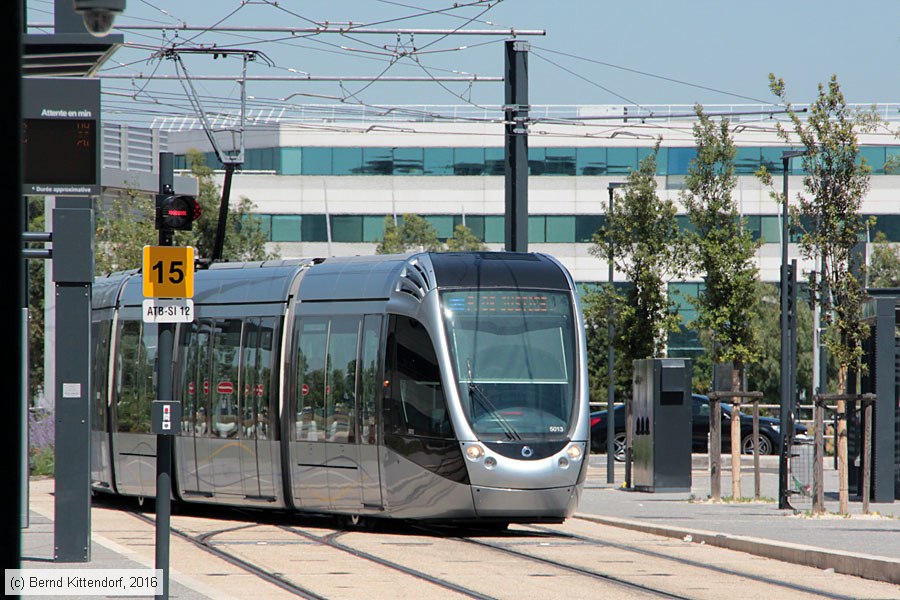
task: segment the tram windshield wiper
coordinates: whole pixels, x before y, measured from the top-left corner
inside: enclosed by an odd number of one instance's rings
[[[508,439],[513,440],[521,440],[521,437],[510,423],[499,411],[479,385],[474,382],[472,372],[471,361],[467,357],[466,361],[467,367],[468,389],[470,397],[481,405],[483,409],[487,410],[493,417],[503,430]]]

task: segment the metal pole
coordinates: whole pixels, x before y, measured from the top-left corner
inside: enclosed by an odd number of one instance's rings
[[[615,482],[614,468],[615,458],[615,430],[616,422],[614,409],[615,405],[615,387],[614,368],[615,352],[613,343],[615,332],[612,297],[615,292],[614,281],[614,262],[612,240],[609,238],[608,265],[608,279],[610,295],[607,313],[608,329],[608,341],[607,364],[608,379],[607,392],[607,437],[606,441],[607,461],[607,483],[611,484]],[[613,212],[614,198],[614,190],[625,184],[615,182],[608,185],[608,194],[607,227],[609,227],[609,219]]]
[[[504,106],[505,122],[505,249],[510,252],[527,252],[528,246],[528,106],[528,68],[527,59],[530,46],[526,41],[508,40],[505,44],[505,102]]]
[[[780,427],[782,432],[780,445],[779,476],[779,509],[788,509],[792,508],[788,500],[788,471],[789,449],[786,434],[789,426],[790,396],[789,388],[790,384],[790,348],[788,314],[788,254],[789,236],[788,213],[788,177],[790,157],[786,152],[782,157],[783,169],[783,199],[782,222],[782,254],[780,280],[781,328],[781,350],[780,373],[781,390],[780,405]]]
[[[169,546],[171,503],[171,477],[173,457],[174,435],[157,435],[156,488],[155,569],[162,570],[162,594],[156,598],[169,599]],[[172,400],[172,352],[174,336],[174,324],[159,323],[158,327],[157,400]],[[169,152],[160,152],[159,190],[161,194],[170,193],[174,187],[174,155]],[[159,246],[172,246],[172,231],[162,228],[159,232]]]

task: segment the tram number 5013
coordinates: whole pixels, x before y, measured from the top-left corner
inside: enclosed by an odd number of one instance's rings
[[[143,286],[144,296],[150,298],[192,298],[194,285],[194,249],[190,247],[145,246],[143,250]]]

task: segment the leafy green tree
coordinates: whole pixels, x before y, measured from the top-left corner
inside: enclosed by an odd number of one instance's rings
[[[453,236],[447,240],[447,249],[452,252],[469,251],[483,251],[487,249],[486,245],[478,238],[470,228],[462,224],[458,224],[454,230]]]
[[[155,226],[155,203],[153,195],[126,189],[106,204],[99,206],[96,215],[95,254],[95,272],[99,274],[141,267],[144,246],[158,243],[159,236]],[[205,156],[195,150],[188,150],[187,157],[192,173],[198,180],[199,192],[197,198],[203,212],[191,231],[174,231],[173,246],[194,246],[198,258],[210,258],[214,247],[221,196],[220,187],[214,182],[213,171],[205,163]],[[241,197],[236,207],[230,207],[223,249],[223,260],[258,260],[277,258],[277,252],[267,253],[265,248],[266,236],[261,222],[253,213],[254,205],[247,197]]]
[[[589,397],[593,403],[603,401],[607,398],[608,370],[607,352],[609,343],[608,332],[608,311],[612,307],[614,323],[619,321],[619,311],[624,302],[610,286],[603,286],[587,292],[582,298],[582,305],[585,324],[588,361]],[[632,392],[632,364],[623,359],[623,355],[617,352],[614,364],[614,375],[615,397],[620,399],[630,396]]]
[[[714,362],[734,363],[733,389],[740,390],[743,368],[759,357],[759,340],[752,324],[756,298],[755,288],[759,273],[754,260],[760,242],[754,241],[741,216],[732,193],[737,181],[734,162],[736,151],[728,119],[722,119],[717,125],[699,106],[694,107],[699,121],[692,127],[698,155],[690,164],[685,183],[687,189],[680,195],[694,230],[686,233],[691,250],[689,256],[692,270],[704,279],[703,290],[694,301],[698,314],[695,326],[707,335],[700,337],[709,341]]]
[[[229,206],[222,256],[224,260],[248,261],[278,258],[278,252],[267,253],[265,248],[266,236],[260,219],[253,214],[254,205],[250,199],[242,196],[235,206]],[[191,148],[185,155],[193,176],[197,178],[199,189],[197,199],[201,206],[202,215],[195,223],[190,236],[192,243],[200,257],[211,258],[218,229],[219,209],[222,199],[221,189],[215,182],[212,169],[206,165],[205,155]]]
[[[614,342],[619,357],[629,366],[633,360],[664,356],[668,334],[677,330],[679,322],[675,305],[667,295],[668,279],[683,271],[683,246],[676,220],[677,210],[673,201],[660,199],[657,193],[656,168],[657,145],[655,151],[641,161],[638,169],[630,173],[623,194],[615,198],[605,224],[594,236],[590,252],[598,258],[607,259],[611,254],[618,270],[624,273],[631,284],[617,309],[616,336]]]
[[[878,232],[873,243],[869,266],[867,271],[868,281],[868,287],[875,288],[900,288],[900,245],[892,245],[888,243],[886,235],[882,232]]]
[[[770,89],[785,104],[793,127],[791,132],[782,127],[778,128],[779,137],[791,144],[793,132],[806,150],[803,157],[805,194],[798,196],[797,206],[792,207],[792,219],[802,232],[799,246],[801,254],[808,259],[819,258],[819,275],[814,288],[821,302],[823,320],[829,330],[825,343],[828,353],[839,364],[838,391],[847,392],[849,372],[860,374],[865,370],[862,345],[869,333],[868,326],[861,318],[865,293],[861,279],[856,276],[853,249],[866,225],[860,211],[862,199],[868,190],[870,169],[860,157],[856,129],[868,128],[877,122],[872,113],[856,112],[847,106],[836,77],[832,76],[827,86],[820,84],[817,98],[811,106],[805,123],[787,101],[785,83],[770,73]],[[837,443],[840,513],[848,512],[848,471],[846,419],[839,419],[837,427]],[[844,413],[845,401],[838,399],[838,413]]]
[[[26,260],[28,276],[28,286],[27,295],[29,314],[28,331],[29,338],[28,361],[29,370],[28,375],[29,398],[34,399],[42,395],[44,384],[44,331],[45,260]],[[27,201],[28,215],[28,232],[39,232],[46,231],[46,223],[44,205],[44,197],[29,197]]]
[[[424,218],[418,215],[406,213],[402,217],[402,223],[397,225],[389,215],[385,219],[385,226],[384,237],[379,243],[376,249],[376,254],[387,254],[402,253],[415,250],[434,252],[443,251],[443,246],[438,237],[437,230]]]
[[[143,246],[153,245],[158,242],[158,234],[154,227],[155,217],[154,198],[147,194],[142,194],[132,189],[126,189],[114,197],[108,204],[99,206],[95,213],[95,273],[99,275],[140,267],[143,259]]]
[[[792,126],[791,130],[778,126],[778,134],[785,142],[792,143],[794,134],[804,147],[803,166],[806,174],[803,179],[806,194],[799,194],[792,209],[792,221],[802,232],[799,245],[801,253],[807,259],[819,258],[819,278],[814,290],[821,297],[823,321],[836,335],[826,336],[826,348],[840,365],[839,390],[846,390],[848,372],[862,372],[862,343],[868,334],[868,327],[861,319],[862,302],[865,296],[861,281],[854,274],[852,251],[864,229],[865,223],[860,211],[862,199],[868,190],[870,169],[860,157],[856,129],[867,129],[873,121],[870,113],[855,112],[847,106],[835,75],[826,86],[820,83],[817,98],[811,107],[805,123],[787,101],[784,81],[770,74],[770,89],[787,107]],[[767,174],[763,172],[761,176],[765,182]]]

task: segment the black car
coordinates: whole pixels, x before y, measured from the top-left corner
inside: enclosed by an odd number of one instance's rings
[[[708,452],[709,414],[709,399],[706,395],[692,394],[692,452]],[[780,420],[769,417],[759,417],[759,436],[760,454],[777,454],[781,442],[780,429]],[[606,453],[607,410],[591,412],[591,451],[595,453]],[[624,461],[625,449],[625,405],[617,405],[614,410],[615,425],[614,456],[617,461]],[[753,443],[752,439],[753,421],[752,415],[742,411],[741,416],[741,451],[746,454],[753,454]],[[722,451],[729,454],[731,447],[730,436],[731,408],[728,404],[720,404],[722,412]],[[795,424],[795,438],[806,438],[807,428],[801,424]]]
[[[706,452],[708,448],[709,423],[710,419],[709,399],[706,395],[692,394],[692,447],[694,452]],[[759,451],[761,455],[772,454],[777,454],[781,443],[780,419],[760,416],[759,421]],[[741,423],[741,449],[743,454],[753,454],[753,418],[749,410],[742,410],[740,417]],[[722,447],[723,452],[730,452],[731,446],[731,406],[723,401],[720,405],[722,412],[721,425]],[[807,427],[801,424],[795,423],[794,428],[794,439],[804,439],[807,435]]]

